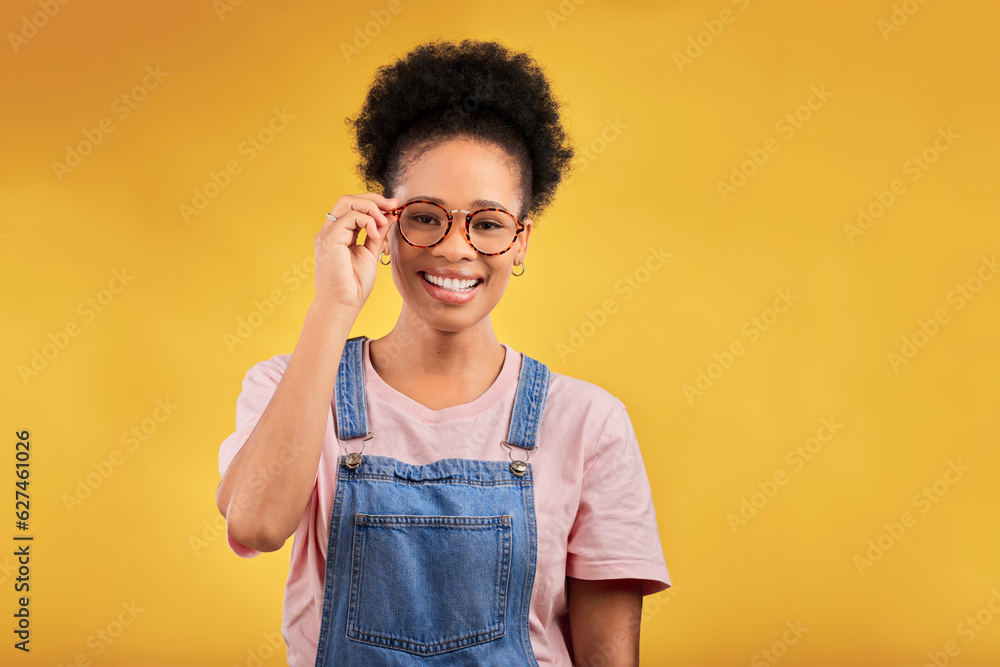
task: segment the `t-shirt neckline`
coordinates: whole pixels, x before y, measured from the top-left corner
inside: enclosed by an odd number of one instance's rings
[[[388,385],[376,372],[371,362],[369,348],[371,340],[366,338],[363,345],[366,388],[382,401],[400,410],[425,423],[439,423],[475,417],[489,409],[509,391],[516,382],[520,371],[521,355],[513,350],[508,344],[502,343],[505,350],[505,359],[499,374],[491,386],[481,395],[470,402],[437,410],[432,410]]]

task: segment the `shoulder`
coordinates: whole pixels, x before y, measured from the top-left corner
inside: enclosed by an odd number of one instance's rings
[[[292,355],[291,353],[272,356],[270,359],[259,361],[249,368],[245,374],[244,381],[268,377],[278,380],[282,377],[287,367]]]
[[[602,387],[589,381],[576,377],[555,372],[550,369],[550,393],[556,393],[573,398],[583,403],[589,407],[604,407],[610,409],[625,409],[624,403],[609,391]]]
[[[280,382],[291,358],[291,354],[282,354],[256,363],[247,370],[242,381],[242,386],[237,406],[263,411]]]
[[[599,426],[603,431],[605,425],[619,420],[626,407],[620,399],[608,390],[592,382],[576,377],[556,372],[550,369],[550,380],[544,418],[557,420],[561,422],[587,423],[590,427]]]

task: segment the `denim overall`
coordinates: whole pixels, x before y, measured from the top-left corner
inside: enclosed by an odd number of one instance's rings
[[[551,376],[547,367],[523,354],[509,433],[505,442],[511,462],[449,458],[422,465],[409,464],[390,457],[355,452],[340,456],[335,496],[329,530],[322,617],[315,667],[423,665],[490,665],[538,667],[529,638],[529,607],[535,572],[537,543],[532,468],[524,461],[515,459],[510,445],[534,452]],[[364,376],[363,336],[347,339],[336,379],[335,400],[339,440],[374,437],[368,429]]]

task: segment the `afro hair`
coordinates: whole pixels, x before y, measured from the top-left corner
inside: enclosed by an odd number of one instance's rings
[[[358,172],[369,190],[378,190],[391,197],[408,165],[427,149],[454,137],[469,137],[502,147],[520,175],[522,185],[520,218],[539,214],[550,202],[574,155],[559,118],[560,103],[554,96],[542,68],[526,53],[512,52],[499,43],[465,39],[459,43],[436,40],[418,46],[401,59],[379,68],[358,115],[346,121],[354,130],[359,159]]]

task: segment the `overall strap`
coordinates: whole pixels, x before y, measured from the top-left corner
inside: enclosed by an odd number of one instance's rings
[[[547,398],[550,379],[550,370],[546,365],[522,353],[522,361],[509,433],[506,440],[508,444],[520,447],[530,451],[536,450],[538,446],[536,441]]]
[[[338,370],[335,389],[336,419],[339,439],[344,440],[368,435],[368,427],[364,371],[363,344],[367,336],[361,335],[346,340]]]

